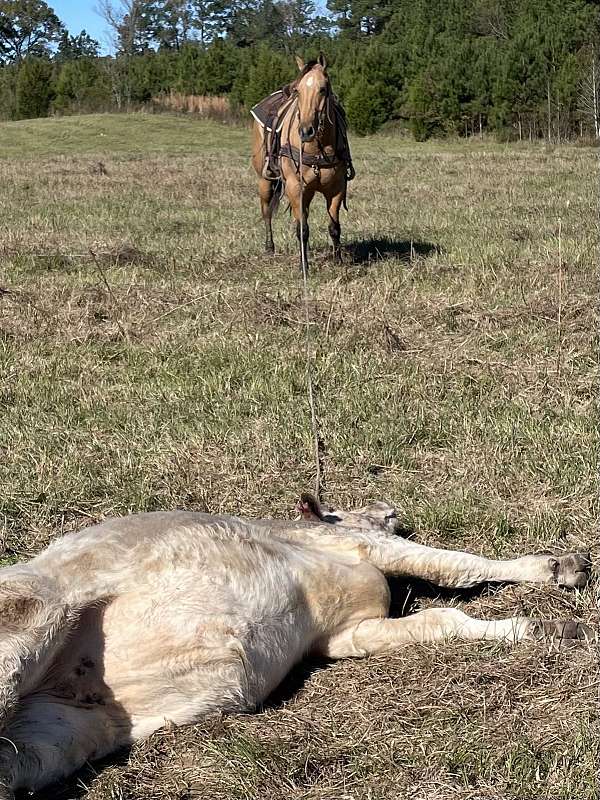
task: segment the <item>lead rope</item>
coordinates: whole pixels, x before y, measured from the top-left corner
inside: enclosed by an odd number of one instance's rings
[[[315,476],[314,493],[317,500],[321,500],[321,487],[320,442],[319,432],[314,395],[313,380],[313,357],[310,338],[310,317],[307,257],[304,236],[304,214],[303,191],[304,187],[303,168],[303,157],[304,151],[302,139],[300,141],[300,162],[298,170],[300,193],[300,242],[305,315],[305,348],[307,389],[311,418],[311,427],[315,464]]]

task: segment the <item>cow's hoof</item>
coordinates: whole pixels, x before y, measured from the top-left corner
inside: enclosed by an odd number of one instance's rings
[[[550,563],[553,574],[554,581],[559,585],[571,588],[581,588],[585,587],[588,581],[591,569],[591,561],[589,553],[570,553],[565,555],[551,558]]]
[[[593,641],[597,639],[597,632],[595,628],[584,623],[573,620],[535,620],[532,625],[531,634],[536,638],[540,638],[563,641]]]

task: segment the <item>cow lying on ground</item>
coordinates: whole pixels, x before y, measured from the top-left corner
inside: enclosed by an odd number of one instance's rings
[[[427,547],[394,535],[395,511],[382,502],[354,512],[324,512],[314,499],[304,496],[301,506],[303,521],[252,520],[187,512],[151,513],[113,519],[58,540],[30,562],[0,569],[0,798],[10,798],[15,788],[36,790],[71,773],[85,763],[146,736],[169,721],[177,725],[194,722],[207,713],[245,711],[261,703],[299,660],[309,653],[338,658],[386,652],[414,642],[430,642],[450,637],[514,641],[541,636],[578,639],[592,637],[591,629],[572,620],[559,622],[517,617],[495,621],[474,620],[456,608],[431,608],[401,619],[388,618],[390,597],[385,575],[417,576],[444,587],[469,587],[484,581],[527,581],[583,588],[591,565],[586,555],[533,555],[502,561]]]

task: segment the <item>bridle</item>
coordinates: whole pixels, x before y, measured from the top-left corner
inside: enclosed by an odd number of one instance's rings
[[[300,115],[299,102],[298,82],[290,86],[289,101],[284,116],[290,113],[291,117],[287,130],[287,141],[282,142],[279,149],[279,157],[289,158],[293,164],[297,175],[301,175],[301,166],[311,167],[316,176],[320,177],[320,170],[333,168],[342,163],[346,165],[346,180],[351,181],[355,175],[350,152],[346,136],[346,120],[343,110],[338,109],[338,102],[333,92],[328,77],[321,105],[316,114],[316,131],[314,140],[317,144],[318,152],[314,154],[304,153],[304,146],[298,129],[299,141],[299,147],[292,146],[290,139],[290,133],[294,124],[294,117],[299,122]],[[334,130],[334,154],[327,154],[322,143],[322,139],[327,121]]]
[[[326,119],[332,126],[334,122],[331,115],[331,102],[332,96],[331,85],[327,76],[326,88],[321,105],[316,114],[316,121],[317,121],[315,138],[322,136],[324,132]],[[299,123],[299,106],[298,102],[299,98],[298,86],[296,85],[292,91],[291,96],[294,100],[296,104],[296,113]],[[319,146],[321,150],[320,141]]]

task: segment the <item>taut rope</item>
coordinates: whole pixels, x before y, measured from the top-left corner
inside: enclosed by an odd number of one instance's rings
[[[307,389],[311,418],[311,427],[315,464],[315,479],[314,492],[316,499],[321,500],[320,436],[314,396],[313,377],[313,356],[311,348],[309,298],[307,257],[304,234],[304,207],[303,198],[304,180],[302,171],[304,150],[303,143],[300,139],[300,162],[298,169],[300,196],[300,242],[304,300],[305,316],[305,348]]]

